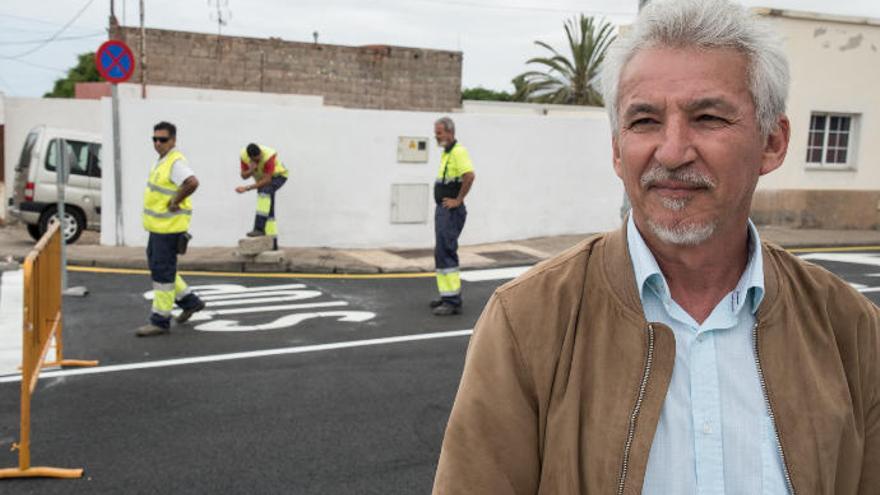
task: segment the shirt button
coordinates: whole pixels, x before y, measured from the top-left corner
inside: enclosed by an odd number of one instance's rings
[[[707,421],[703,426],[703,433],[707,435],[712,433],[712,429],[709,423]]]

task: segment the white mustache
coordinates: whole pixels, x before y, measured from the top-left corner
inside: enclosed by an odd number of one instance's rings
[[[679,182],[698,187],[704,187],[713,189],[717,186],[710,176],[702,174],[690,168],[686,168],[670,170],[656,163],[640,177],[640,183],[643,188],[653,186],[656,182],[668,180]]]

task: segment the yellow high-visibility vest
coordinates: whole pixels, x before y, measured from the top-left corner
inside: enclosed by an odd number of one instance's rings
[[[144,206],[142,215],[143,225],[147,231],[161,234],[187,232],[192,212],[192,207],[190,197],[185,198],[179,205],[180,210],[173,212],[168,209],[168,204],[177,194],[179,187],[171,179],[172,165],[179,159],[185,159],[182,153],[173,149],[152,168],[144,193]]]
[[[283,165],[280,158],[277,154],[276,150],[267,146],[257,144],[261,151],[261,155],[254,173],[254,177],[258,180],[262,178],[265,164],[267,163],[272,156],[275,156],[275,167],[272,175],[273,177],[278,176],[288,177],[288,171]],[[243,163],[248,164],[251,160],[247,153],[247,149],[245,146],[240,153],[240,158]]]

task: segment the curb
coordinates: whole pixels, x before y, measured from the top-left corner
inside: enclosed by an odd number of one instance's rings
[[[264,273],[281,273],[338,274],[342,275],[430,273],[434,270],[410,266],[387,269],[381,266],[355,262],[316,264],[318,263],[297,263],[296,259],[278,263],[262,263],[234,260],[204,261],[181,259],[178,263],[178,269],[182,271],[199,272]],[[82,258],[72,257],[67,259],[70,266],[147,270],[146,258],[137,260],[129,259],[98,260],[93,258]],[[845,248],[874,248],[880,251],[880,242],[827,242],[819,244],[812,242],[796,242],[778,243],[769,241],[787,250],[796,249]],[[497,262],[487,266],[481,266],[480,269],[493,269],[523,266],[523,263],[509,262]],[[551,257],[537,259],[533,264],[537,264]]]

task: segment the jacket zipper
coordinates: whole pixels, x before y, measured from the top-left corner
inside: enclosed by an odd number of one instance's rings
[[[644,398],[648,381],[652,367],[654,351],[654,339],[655,335],[653,326],[649,323],[648,328],[648,347],[643,376],[639,388],[638,397],[630,417],[627,439],[625,446],[618,487],[618,495],[624,494],[625,481],[628,469],[629,457],[635,433],[636,424]]]
[[[776,427],[775,415],[772,408],[767,391],[764,374],[758,351],[758,325],[756,322],[752,330],[753,349],[764,400],[774,429],[774,434],[776,439],[778,452],[782,461],[783,469],[786,482],[790,495],[796,495],[782,446]]]

